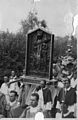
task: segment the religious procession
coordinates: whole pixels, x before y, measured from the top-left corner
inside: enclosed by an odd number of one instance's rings
[[[58,118],[56,119],[65,118],[77,118],[77,49],[78,27],[78,13],[76,16],[76,11],[78,11],[78,6],[74,7],[78,2],[71,0],[72,1],[58,0],[20,0],[11,1],[5,0],[7,1],[0,2],[0,9],[0,37],[0,118],[37,118],[34,120],[39,120],[37,115],[40,114],[45,118]],[[21,22],[20,26],[17,24]]]
[[[26,57],[26,66],[23,70],[21,76],[17,77],[16,73],[12,69],[10,77],[4,75],[4,81],[1,86],[0,91],[0,117],[3,118],[34,118],[35,116],[38,112],[42,112],[44,116],[44,118],[77,118],[77,59],[72,58],[71,43],[69,40],[67,47],[66,56],[62,56],[53,61],[53,48],[52,50],[54,43],[54,35],[52,35],[41,28],[37,28],[28,34],[27,52]],[[33,47],[32,43],[35,37],[34,45]],[[51,47],[48,46],[52,45],[51,46]],[[31,40],[32,37],[32,42]]]

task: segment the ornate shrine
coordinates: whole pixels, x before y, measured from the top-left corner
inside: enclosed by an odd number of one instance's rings
[[[53,56],[54,40],[54,35],[42,28],[38,28],[34,30],[32,30],[32,31],[28,33],[27,37],[26,46],[26,67],[25,65],[26,69],[26,76],[30,76],[35,77],[44,78],[51,79],[52,77],[52,70]]]

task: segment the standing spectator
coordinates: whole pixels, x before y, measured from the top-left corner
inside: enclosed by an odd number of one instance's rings
[[[17,91],[18,95],[20,94],[19,91],[19,89],[18,82],[16,82],[11,84],[10,85],[10,91],[15,90],[13,91]],[[17,76],[15,75],[15,71],[13,71],[11,72],[10,81],[8,82],[12,82],[16,80]]]
[[[57,107],[58,113],[59,113],[61,114],[56,114],[56,118],[57,117],[60,118],[58,117],[67,118],[74,118],[75,116],[74,115],[76,103],[76,94],[75,89],[73,89],[70,85],[70,80],[66,78],[66,80],[64,82],[64,88],[60,90],[58,97],[57,103]],[[59,115],[61,116],[58,116]]]
[[[6,76],[4,76],[4,82],[1,87],[1,92],[5,95],[7,103],[9,102],[9,94],[8,81],[8,77]]]
[[[13,71],[11,72],[10,81],[8,82],[12,82],[15,81],[16,77],[17,78],[15,74],[15,71]],[[11,84],[10,85],[10,92],[12,90],[16,90],[16,84],[18,83],[13,83]]]
[[[51,114],[52,102],[51,92],[49,88],[47,87],[46,86],[46,82],[47,81],[43,80],[41,82],[41,88],[38,92],[39,96],[39,103],[44,113],[44,117],[47,118],[47,117],[51,117]]]

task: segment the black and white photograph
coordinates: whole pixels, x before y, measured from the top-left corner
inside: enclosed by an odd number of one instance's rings
[[[0,118],[25,118],[36,120],[55,119],[66,118],[70,118],[77,119],[77,50],[78,28],[78,0],[0,0]]]

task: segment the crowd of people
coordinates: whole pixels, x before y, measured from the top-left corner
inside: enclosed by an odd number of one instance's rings
[[[14,71],[11,71],[11,75],[9,78],[6,76],[4,76],[4,82],[1,86],[0,91],[0,118],[33,118],[37,112],[42,112],[45,118],[76,118],[77,116],[77,60],[75,59],[69,59],[66,62],[64,57],[60,57],[54,64],[53,62],[53,78],[48,83],[45,79],[41,81],[39,86],[35,85],[31,91],[31,93],[29,96],[29,92],[31,88],[33,85],[26,84],[26,83],[22,81],[18,82],[13,82],[15,83],[9,84],[9,83],[14,81],[17,80],[17,76],[16,76]],[[25,68],[23,71],[23,75],[19,77],[23,79],[25,78]],[[28,98],[28,103],[26,102],[27,100]]]

